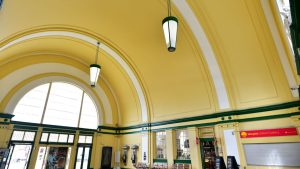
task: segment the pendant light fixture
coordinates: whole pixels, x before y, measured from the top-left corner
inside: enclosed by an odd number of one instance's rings
[[[167,46],[169,52],[174,52],[176,48],[176,41],[177,33],[178,23],[178,19],[174,16],[171,15],[171,2],[172,1],[168,0],[168,17],[164,18],[162,22],[163,29],[164,33],[165,39]]]
[[[91,87],[95,87],[99,76],[101,70],[101,66],[97,64],[99,49],[100,42],[97,42],[97,47],[96,54],[95,63],[90,65],[90,79]]]

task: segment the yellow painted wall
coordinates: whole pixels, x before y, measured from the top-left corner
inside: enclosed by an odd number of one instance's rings
[[[142,141],[141,137],[141,133],[136,133],[138,134],[132,134],[124,135],[120,136],[121,142],[120,141],[120,145],[122,148],[125,144],[126,145],[130,146],[130,148],[127,155],[128,155],[127,165],[125,167],[123,163],[121,163],[121,167],[128,168],[134,168],[134,167],[131,160],[132,149],[131,148],[132,145],[138,145],[139,147],[139,148],[137,152],[137,162],[141,162],[142,158],[141,153],[141,145],[142,145],[141,141]],[[123,153],[122,149],[121,151],[121,155]]]
[[[12,126],[10,125],[0,125],[0,148],[8,148],[9,141],[12,133]],[[1,117],[0,120],[3,120]]]
[[[278,103],[292,100],[286,78],[283,71],[276,49],[259,0],[242,0],[220,1],[216,0],[208,1],[198,1],[188,0],[188,2],[197,16],[207,35],[217,55],[218,63],[219,63],[231,94],[230,95],[233,101],[234,107],[239,108],[254,107],[262,105]]]
[[[93,152],[94,160],[92,165],[90,166],[96,169],[100,168],[101,166],[102,149],[105,145],[106,146],[112,147],[113,154],[112,155],[112,166],[114,166],[115,162],[115,152],[117,148],[117,143],[116,136],[112,135],[102,134],[97,134],[96,140],[96,144],[94,141]]]

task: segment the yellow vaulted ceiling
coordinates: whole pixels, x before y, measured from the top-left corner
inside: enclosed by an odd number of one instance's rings
[[[214,0],[174,0],[173,13],[179,20],[179,26],[176,51],[172,53],[167,51],[163,35],[161,21],[167,14],[166,0],[108,0],[72,1],[50,0],[39,1],[31,0],[22,1],[18,0],[4,0],[3,6],[0,12],[0,48],[12,41],[27,35],[48,30],[61,30],[85,34],[112,48],[126,63],[137,78],[138,82],[141,86],[146,101],[148,121],[158,121],[207,114],[234,109],[239,109],[289,101],[293,99],[288,82],[263,9],[259,0],[230,0],[226,1]],[[21,58],[28,58],[34,60],[31,64],[46,62],[50,55],[64,57],[73,60],[86,66],[83,71],[88,72],[88,67],[94,60],[96,50],[95,46],[78,39],[59,36],[50,36],[25,40],[0,51],[0,66]],[[113,123],[123,125],[137,124],[142,122],[141,100],[133,82],[124,68],[105,51],[101,50],[99,62],[103,68],[101,74],[111,92],[116,117]],[[228,107],[222,109],[219,94],[223,91],[228,101]],[[199,37],[192,27],[199,24],[204,32]],[[207,37],[209,48],[198,43],[201,36]],[[14,70],[1,68],[0,77],[4,77]],[[216,62],[216,66],[212,66],[207,55],[210,50]],[[216,79],[224,84],[224,89],[218,87]],[[215,77],[214,70],[220,70],[220,77]],[[195,16],[196,21],[187,18],[191,13]],[[183,2],[188,8],[182,8],[185,6],[175,6]],[[294,69],[291,63],[290,67],[296,75]],[[48,62],[54,62],[50,58]],[[276,18],[274,12],[272,17]]]

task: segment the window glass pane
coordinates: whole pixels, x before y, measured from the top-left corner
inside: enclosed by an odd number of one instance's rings
[[[53,83],[52,84],[52,85],[45,114],[44,120],[43,124],[61,125],[66,126],[77,127],[82,97],[83,91],[79,88],[73,85],[65,83],[57,82]]]
[[[90,136],[86,136],[86,139],[85,143],[92,143],[92,138],[94,137]]]
[[[56,134],[50,133],[49,140],[49,142],[57,142],[58,140],[58,138],[59,134]]]
[[[90,97],[85,93],[84,96],[82,108],[80,123],[79,127],[84,128],[86,128],[97,129],[98,125],[97,109],[94,103]]]
[[[166,132],[164,131],[162,132],[157,132],[156,135],[156,158],[166,159]]]
[[[177,159],[190,159],[190,154],[189,141],[188,134],[187,130],[176,130],[176,139],[177,155]]]
[[[85,149],[84,155],[83,168],[83,169],[87,169],[88,167],[89,153],[90,149],[91,148],[87,147]]]
[[[290,49],[293,50],[292,48],[292,44],[290,30],[290,26],[292,22],[292,20],[290,8],[289,0],[275,0],[277,1],[277,5],[279,10],[279,12],[284,29],[285,32],[288,39],[288,41],[290,45]]]
[[[78,147],[78,149],[76,161],[76,169],[81,169],[82,158],[83,152],[83,147]]]
[[[23,141],[34,141],[35,133],[36,132],[25,132],[25,135]]]
[[[66,144],[68,137],[68,135],[66,134],[61,134],[60,133],[58,142],[65,142]]]
[[[25,131],[14,131],[12,136],[11,140],[15,140],[18,141],[19,139],[19,141],[23,140],[24,132]]]
[[[29,122],[36,123],[40,123],[45,104],[47,94],[49,87],[49,83],[37,87],[33,89],[23,96],[23,97],[18,103],[14,110],[13,114],[15,115],[12,119],[12,120],[17,121]]]
[[[68,143],[73,143],[74,139],[74,135],[69,135],[68,139]]]
[[[79,136],[78,144],[79,143],[85,143],[85,136]]]
[[[48,133],[42,133],[41,140],[41,142],[47,142],[48,138]]]
[[[65,169],[68,169],[69,167],[70,158],[72,149],[70,146],[68,149],[67,160],[66,161],[66,165]]]

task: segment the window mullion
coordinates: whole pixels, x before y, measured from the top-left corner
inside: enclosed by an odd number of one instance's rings
[[[77,124],[78,128],[80,125],[80,121],[82,112],[83,102],[84,98],[84,94],[85,94],[83,90],[82,95],[82,97],[80,109],[78,121],[78,126]]]
[[[47,106],[50,93],[50,92],[52,85],[52,81],[49,85],[49,87],[46,98],[44,107],[41,121],[40,123],[43,124],[44,120],[44,118]]]

